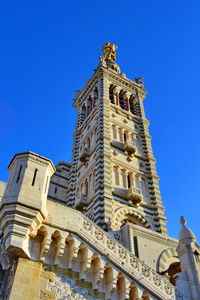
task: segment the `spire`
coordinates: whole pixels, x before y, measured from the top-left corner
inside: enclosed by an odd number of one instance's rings
[[[195,241],[196,239],[193,233],[186,225],[186,220],[182,215],[180,218],[180,223],[182,226],[182,227],[179,233],[179,241],[184,241],[182,240],[187,241],[185,240]]]

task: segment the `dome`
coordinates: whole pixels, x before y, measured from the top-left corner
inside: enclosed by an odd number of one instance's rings
[[[180,222],[182,225],[182,227],[179,233],[179,240],[182,241],[180,240],[191,239],[192,241],[196,240],[196,239],[193,233],[185,224],[186,224],[186,220],[182,217],[181,216]]]

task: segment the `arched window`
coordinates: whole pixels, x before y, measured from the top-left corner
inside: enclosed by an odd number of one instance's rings
[[[130,188],[132,184],[131,183],[131,175],[129,173],[127,176],[127,180],[128,188]]]
[[[112,125],[113,137],[114,139],[118,139],[117,138],[116,126],[114,125]]]
[[[93,108],[98,100],[98,91],[97,86],[94,90],[93,95]]]
[[[124,96],[123,98],[124,91],[121,90],[119,94],[119,104],[122,109],[125,109]]]
[[[135,114],[134,103],[134,98],[132,95],[129,100],[130,110],[132,113],[133,114]]]
[[[121,172],[121,179],[123,180],[121,180],[123,188],[126,188],[126,182],[125,171],[123,170],[121,170],[120,174]]]
[[[85,183],[85,196],[88,196],[88,180],[86,180]]]
[[[124,138],[124,142],[128,141],[129,140],[128,133],[129,132],[124,132],[124,136],[123,134]]]
[[[89,193],[92,193],[92,174],[90,174],[89,179]]]
[[[127,110],[128,110],[128,105],[127,101],[129,100],[125,99],[125,93],[122,89],[119,94],[119,104],[122,109]]]
[[[95,185],[95,169],[93,172],[93,188]]]
[[[117,167],[115,165],[114,170],[114,183],[117,185],[119,185],[119,172]]]
[[[120,142],[123,142],[123,138],[122,129],[120,127],[118,130],[119,134],[119,138]]]
[[[87,143],[87,148],[90,149],[90,138],[88,136]]]
[[[87,115],[89,115],[92,110],[93,106],[92,108],[92,98],[90,95],[87,101]]]
[[[143,178],[141,180],[141,188],[143,196],[146,197],[148,196],[148,192],[146,180]]]
[[[81,122],[83,122],[85,120],[86,116],[86,107],[84,103],[81,110]]]
[[[135,145],[137,149],[137,152],[142,155],[143,153],[141,143],[140,138],[137,136],[135,140]]]
[[[115,104],[114,94],[113,89],[114,91],[114,87],[112,84],[109,89],[109,98],[111,103],[114,104]]]

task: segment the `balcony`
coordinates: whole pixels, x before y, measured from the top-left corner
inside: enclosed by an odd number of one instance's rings
[[[139,206],[140,202],[141,204],[142,198],[142,197],[140,189],[137,188],[132,186],[133,187],[128,188],[127,199],[129,200],[128,204],[131,205]]]
[[[84,163],[86,163],[88,161],[90,154],[89,149],[87,148],[85,148],[81,151],[80,156],[80,161]]]
[[[81,194],[79,199],[76,199],[75,204],[75,208],[81,210],[82,210],[84,206],[88,205],[88,199],[87,195],[83,194]]]
[[[123,145],[123,150],[128,152],[129,155],[134,154],[136,151],[136,147],[129,141],[125,141]]]

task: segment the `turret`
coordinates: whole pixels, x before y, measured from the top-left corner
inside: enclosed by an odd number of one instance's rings
[[[50,179],[56,169],[50,160],[37,154],[30,152],[24,152],[15,155],[8,167],[10,175],[1,204],[0,218],[1,228],[4,232],[4,239],[5,248],[10,250],[14,247],[22,248],[28,257],[28,250],[26,247],[26,237],[33,233],[47,215],[46,202]]]
[[[180,290],[184,291],[185,299],[197,300],[200,299],[200,287],[197,269],[196,264],[194,259],[194,255],[192,247],[192,245],[196,239],[193,233],[186,225],[186,221],[182,216],[179,223],[183,224],[179,234],[179,242],[178,244],[177,251],[180,261],[181,271],[182,272],[177,274],[178,276],[176,280],[176,285]]]

